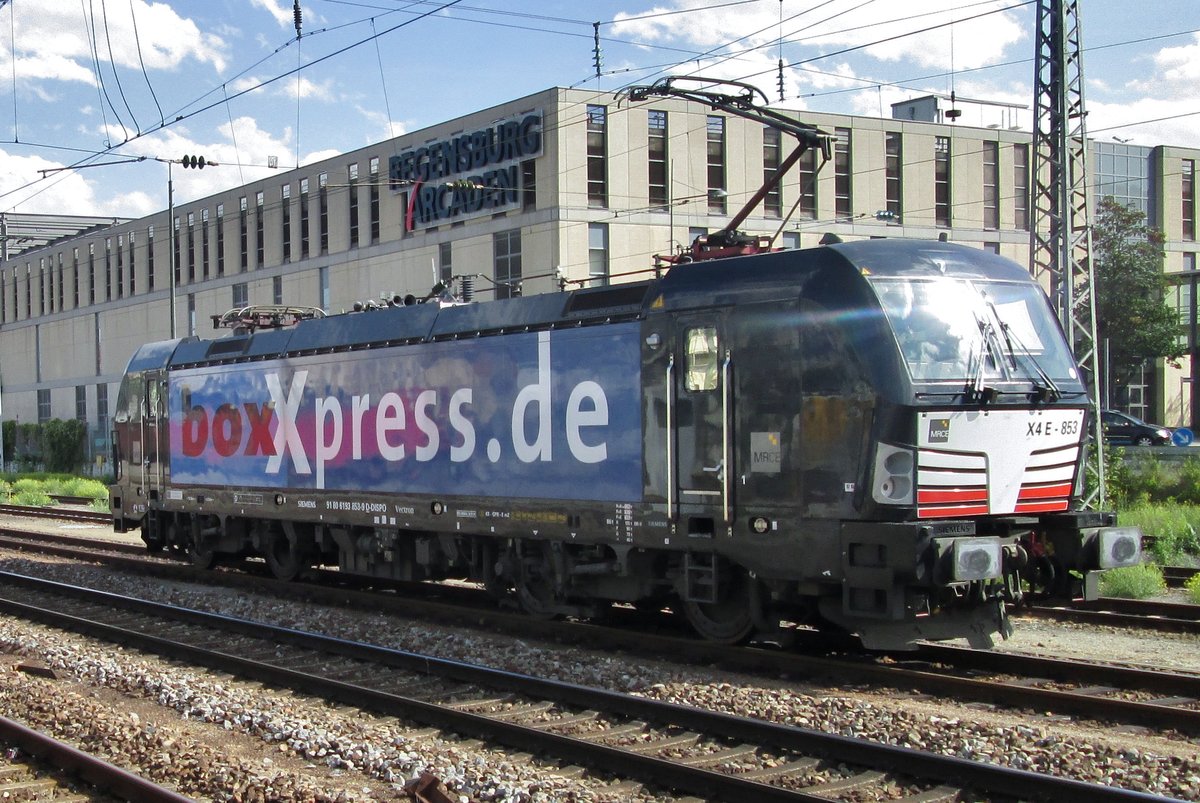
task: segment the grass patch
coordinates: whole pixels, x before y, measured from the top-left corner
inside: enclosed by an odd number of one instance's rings
[[[1100,578],[1100,594],[1104,596],[1134,599],[1144,599],[1163,593],[1167,588],[1162,571],[1157,565],[1148,563],[1108,570]]]
[[[1192,505],[1175,503],[1142,503],[1120,511],[1120,524],[1140,527],[1144,535],[1151,536],[1153,540],[1149,544],[1149,555],[1160,565],[1191,565],[1189,557],[1200,554],[1200,507]]]
[[[15,490],[10,497],[10,504],[39,507],[46,507],[51,506],[53,502],[50,495],[39,489],[33,489]]]

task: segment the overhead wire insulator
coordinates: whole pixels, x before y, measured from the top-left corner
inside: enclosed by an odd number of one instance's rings
[[[302,24],[302,12],[299,0],[294,0],[294,5],[293,9],[294,15],[294,25],[298,40],[301,36]]]
[[[602,58],[600,46],[600,22],[593,22],[594,36],[593,63],[594,63],[595,74],[597,78],[601,77],[602,69]]]

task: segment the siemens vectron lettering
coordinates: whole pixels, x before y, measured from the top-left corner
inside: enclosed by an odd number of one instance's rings
[[[420,492],[452,487],[465,494],[637,500],[641,493],[640,423],[637,328],[630,325],[600,330],[568,330],[409,347],[247,365],[242,371],[198,369],[172,374],[170,397],[173,480],[193,484]]]

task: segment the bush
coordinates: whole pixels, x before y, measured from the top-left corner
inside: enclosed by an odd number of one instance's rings
[[[1143,599],[1163,593],[1167,588],[1161,569],[1152,563],[1107,570],[1100,578],[1100,592],[1102,596],[1138,599]]]
[[[107,504],[108,494],[108,488],[104,483],[94,479],[70,476],[54,476],[47,479],[45,485],[46,492],[52,495],[79,497],[94,500],[104,500]]]
[[[1140,527],[1144,535],[1152,537],[1149,551],[1158,565],[1175,565],[1191,563],[1184,556],[1200,554],[1200,507],[1175,503],[1152,504],[1144,502],[1121,513],[1120,524]]]
[[[1200,574],[1195,574],[1186,583],[1184,587],[1192,603],[1200,604]]]
[[[53,503],[49,495],[40,489],[24,490],[15,492],[10,499],[12,504],[28,506],[45,507],[51,506]]]

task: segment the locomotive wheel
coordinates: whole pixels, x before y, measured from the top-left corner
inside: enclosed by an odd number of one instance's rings
[[[282,533],[275,533],[270,540],[268,547],[264,553],[265,560],[273,575],[278,579],[284,581],[292,581],[311,565],[309,558],[292,539]]]
[[[516,595],[521,608],[529,615],[539,619],[552,619],[559,615],[555,597],[553,577],[553,568],[548,544],[533,543],[518,543],[519,573],[515,585]]]
[[[750,586],[753,581],[743,569],[731,567],[720,585],[719,599],[712,603],[682,601],[683,612],[688,622],[698,634],[707,640],[724,644],[736,644],[744,642],[755,632],[755,620],[751,599]]]
[[[210,547],[203,547],[197,546],[194,542],[188,545],[188,558],[192,565],[199,569],[205,570],[213,568],[216,563],[216,551]]]

